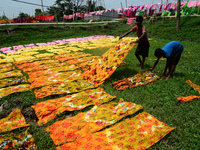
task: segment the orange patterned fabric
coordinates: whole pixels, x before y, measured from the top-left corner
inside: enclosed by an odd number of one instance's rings
[[[90,66],[88,70],[85,70],[82,74],[83,77],[88,80],[98,85],[102,84],[105,80],[111,76],[116,69],[122,62],[127,55],[134,46],[135,43],[132,43],[131,40],[119,40],[117,44],[116,45],[112,47],[97,60]]]
[[[56,99],[47,100],[47,101],[40,102],[32,106],[32,108],[34,108],[36,114],[39,120],[37,125],[41,125],[46,123],[54,118],[58,115],[65,111],[69,111],[80,110],[90,105],[100,105],[103,103],[110,101],[116,97],[114,96],[112,96],[107,93],[101,88],[99,87],[100,88],[89,90],[87,90],[76,94],[70,95]]]
[[[45,97],[52,95],[64,94],[69,93],[74,93],[79,92],[90,89],[98,87],[94,84],[89,82],[90,81],[84,80],[76,80],[78,81],[67,82],[59,84],[55,84],[46,86],[39,89],[37,89],[34,91],[36,98],[37,99]]]
[[[175,97],[180,101],[185,102],[192,101],[192,100],[200,98],[200,96],[189,96],[185,97]]]
[[[181,97],[175,97],[180,101],[185,102],[192,101],[192,100],[200,98],[200,96],[195,96],[191,95],[193,96]],[[196,84],[192,83],[189,79],[185,81],[187,82],[186,83],[193,87],[195,91],[196,89],[199,93],[200,95],[200,86]]]
[[[7,88],[1,88],[0,91],[0,98],[4,97],[11,94],[18,92],[21,92],[30,91],[30,84],[20,84],[20,85],[5,87]]]
[[[3,135],[0,135],[0,149],[3,150],[36,150],[37,148],[34,142],[33,136],[28,133],[28,128],[26,131],[19,134],[12,133]]]
[[[25,119],[20,110],[21,109],[16,109],[12,111],[7,117],[0,120],[0,133],[10,131],[15,129],[18,128],[29,126],[29,124],[27,124]]]
[[[98,56],[87,56],[89,57],[84,57],[70,60],[66,61],[65,62],[65,63],[70,64],[78,64],[90,61],[94,59],[96,59],[100,57]]]
[[[57,147],[57,150],[144,150],[155,144],[155,143],[159,141],[165,136],[172,131],[176,127],[171,127],[164,123],[159,121],[155,117],[151,115],[146,112],[143,112],[133,118],[126,119],[123,121],[115,125],[100,132],[95,133],[87,135],[86,136],[71,143],[67,143],[61,146]]]
[[[38,87],[49,85],[57,83],[69,82],[77,80],[80,80],[84,78],[81,75],[81,71],[79,70],[76,71],[66,72],[53,73],[46,76],[42,76],[35,78],[31,78],[28,80],[31,84],[31,89]]]
[[[123,100],[122,99],[119,103],[117,102],[111,102],[107,104],[103,104],[99,106],[94,106],[91,110],[87,112],[81,113],[73,117],[64,119],[65,120],[58,121],[47,128],[46,131],[50,132],[50,135],[56,145],[59,145],[68,142],[72,142],[94,132],[96,132],[106,127],[115,123],[124,117],[133,114],[139,110],[143,109],[144,108],[140,105],[135,104],[130,102],[123,102]]]
[[[87,54],[82,52],[77,52],[68,54],[60,55],[53,56],[53,58],[58,60],[62,62],[66,61],[67,60],[75,59],[83,57],[91,56],[91,54]]]
[[[142,72],[141,72],[137,74],[130,77],[126,78],[122,80],[117,81],[113,83],[110,84],[112,85],[118,90],[122,90],[126,88],[137,87],[137,86],[149,84],[149,83],[154,82],[160,77],[155,74],[149,71],[144,71]]]

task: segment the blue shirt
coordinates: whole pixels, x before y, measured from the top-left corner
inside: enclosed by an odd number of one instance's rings
[[[174,55],[178,53],[181,54],[183,52],[183,48],[184,49],[182,44],[176,41],[173,41],[168,43],[161,49],[164,50],[165,54],[163,57],[167,58],[168,63]]]

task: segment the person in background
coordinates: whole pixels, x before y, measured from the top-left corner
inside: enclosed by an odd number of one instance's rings
[[[174,71],[176,66],[178,63],[180,59],[182,53],[184,49],[183,45],[180,43],[176,41],[172,41],[168,43],[161,49],[162,48],[158,48],[155,50],[155,54],[154,54],[157,58],[157,59],[154,64],[152,68],[148,69],[151,71],[153,70],[158,63],[160,58],[162,57],[167,58],[167,60],[165,68],[163,73],[162,76],[167,76],[166,80],[167,79],[169,79]],[[168,73],[166,74],[167,69],[168,69]]]
[[[139,67],[140,67],[141,71],[142,70],[145,60],[146,57],[148,57],[149,50],[150,44],[148,39],[147,32],[145,26],[142,25],[143,19],[143,17],[142,16],[138,16],[136,19],[136,26],[135,26],[129,31],[123,35],[118,38],[121,39],[132,32],[136,32],[138,37],[138,40],[137,38],[136,43],[138,43],[137,49],[136,50],[135,55],[140,63]],[[140,55],[142,56],[142,60],[141,61]]]

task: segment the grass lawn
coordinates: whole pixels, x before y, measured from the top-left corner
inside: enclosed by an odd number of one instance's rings
[[[188,149],[195,150],[199,149],[200,145],[200,113],[199,109],[200,103],[199,99],[184,103],[180,102],[175,98],[178,96],[183,96],[198,95],[200,94],[184,82],[189,79],[194,83],[200,85],[200,64],[199,60],[200,56],[199,48],[200,34],[196,27],[200,22],[199,18],[192,19],[190,18],[186,18],[181,20],[181,30],[177,33],[174,28],[175,20],[164,20],[164,28],[161,26],[163,25],[162,21],[155,23],[154,21],[153,32],[152,34],[152,24],[147,22],[143,22],[147,29],[148,34],[151,39],[150,44],[151,45],[148,59],[155,59],[154,52],[156,48],[162,48],[164,45],[172,40],[180,40],[184,47],[184,51],[172,77],[168,81],[163,78],[159,79],[155,83],[128,89],[118,91],[109,83],[120,80],[140,72],[139,68],[137,66],[139,63],[134,54],[135,48],[131,50],[131,51],[125,59],[128,65],[118,68],[114,73],[103,85],[103,87],[107,93],[117,96],[116,101],[122,98],[127,101],[142,105],[145,111],[156,117],[159,120],[173,127],[176,126],[176,129],[169,134],[156,144],[149,148],[149,150],[157,149],[162,150],[182,149],[184,150]],[[70,31],[61,29],[51,29],[48,27],[15,27],[16,32],[10,35],[0,35],[1,40],[0,47],[5,47],[17,45],[23,45],[33,43],[51,42],[53,40],[58,40],[70,38],[97,35],[111,35],[118,36],[123,34],[132,28],[121,21],[119,23],[102,28],[100,27],[95,27],[90,29],[82,28],[71,29]],[[44,129],[53,123],[61,119],[64,119],[70,112],[64,112],[53,120],[40,127],[34,122],[30,127],[29,132],[33,135],[35,143],[39,150],[54,150],[55,146],[49,135]],[[17,98],[22,98],[24,100],[22,105],[23,109],[30,107],[32,104],[52,98],[61,97],[59,96],[54,96],[36,100],[34,93],[30,92],[26,92],[22,93],[16,93],[0,99],[0,105],[6,102],[11,104],[8,110],[10,110],[15,107],[13,104],[13,100]],[[154,74],[160,75],[164,70],[166,60],[161,60],[153,71]],[[93,50],[85,50],[85,52],[97,55],[101,55],[108,49],[97,49]],[[155,60],[146,60],[143,70],[147,70],[153,66]],[[88,107],[81,111],[77,111],[70,113],[75,116],[77,113],[89,110],[92,107]],[[18,129],[14,132],[18,132],[26,129]],[[0,115],[6,113],[5,111],[0,113]]]

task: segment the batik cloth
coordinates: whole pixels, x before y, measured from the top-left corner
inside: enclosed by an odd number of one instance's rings
[[[111,76],[116,69],[122,62],[127,55],[134,46],[135,43],[132,43],[131,40],[119,40],[116,45],[112,47],[97,60],[90,66],[88,70],[85,70],[82,74],[83,77],[88,80],[98,85],[102,84],[105,80]]]
[[[73,59],[77,59],[78,58],[91,56],[91,54],[89,54],[81,52],[75,52],[77,53],[73,53],[61,55],[57,55],[53,56],[53,58],[58,60],[62,62]]]
[[[46,76],[42,76],[35,78],[31,78],[28,80],[31,84],[31,89],[38,87],[49,85],[57,83],[69,82],[77,80],[81,80],[84,78],[81,75],[81,71],[79,70],[76,71],[66,72],[53,73]]]
[[[153,73],[149,71],[145,71],[141,72],[137,74],[130,77],[126,78],[122,80],[117,81],[113,83],[110,84],[112,85],[118,90],[122,90],[126,88],[136,87],[140,85],[145,85],[155,81],[160,78],[160,77]]]
[[[180,101],[185,102],[192,101],[192,100],[200,98],[200,96],[195,96],[191,95],[193,96],[181,97],[175,97]],[[186,83],[190,85],[190,86],[194,88],[195,91],[196,89],[199,93],[200,95],[200,86],[196,84],[192,83],[189,79],[185,81],[187,82]]]
[[[0,64],[0,73],[5,72],[7,72],[15,69],[15,67],[11,64],[13,63],[8,63],[6,64]]]
[[[139,105],[129,102],[123,102],[121,98],[121,100],[118,104],[118,102],[112,102],[98,106],[94,106],[91,110],[88,111],[83,113],[79,113],[79,114],[73,117],[64,119],[65,120],[58,121],[51,125],[51,126],[47,127],[46,131],[50,132],[50,135],[56,145],[64,144],[64,143],[68,142],[72,142],[94,132],[96,132],[106,127],[115,123],[124,117],[133,114],[139,110],[144,108],[140,105]]]
[[[70,64],[78,64],[90,61],[94,59],[96,59],[100,57],[98,56],[87,56],[89,57],[85,57],[74,59],[70,59],[72,60],[65,61],[65,63]]]
[[[70,93],[68,94],[73,93],[84,91],[90,89],[98,87],[94,84],[86,80],[76,80],[78,81],[67,82],[59,84],[55,84],[46,86],[39,89],[37,89],[34,91],[36,98],[37,99],[45,97],[52,95],[56,95]]]
[[[11,77],[18,76],[16,77],[23,76],[22,72],[21,74],[21,70],[12,70],[12,71],[1,73],[0,74],[0,79]]]
[[[47,101],[40,102],[32,106],[33,110],[34,109],[37,116],[39,120],[38,123],[38,125],[40,125],[44,124],[53,119],[58,115],[65,111],[69,111],[80,110],[90,105],[100,105],[103,103],[110,101],[116,97],[114,96],[112,96],[107,93],[101,88],[99,87],[100,88],[89,90],[87,90],[76,94],[70,95],[56,99],[47,100]]]
[[[171,127],[164,123],[159,121],[155,117],[151,115],[146,112],[142,112],[133,118],[129,118],[119,123],[115,124],[115,125],[100,132],[95,133],[91,134],[87,134],[86,136],[71,143],[67,143],[61,146],[57,147],[57,150],[143,150],[147,149],[154,144],[159,141],[165,136],[172,131],[176,127]]]
[[[26,77],[24,76],[20,77],[16,77],[8,78],[0,79],[0,88],[4,87],[18,84],[28,82]]]
[[[34,140],[31,134],[28,133],[28,128],[26,131],[18,134],[10,133],[11,134],[0,135],[0,149],[5,150],[36,150],[37,148],[34,142]]]
[[[1,88],[0,91],[0,98],[7,96],[14,93],[21,92],[30,91],[30,84],[20,84],[20,85],[5,87],[7,88]]]
[[[25,119],[20,110],[21,109],[16,109],[12,111],[7,117],[0,120],[0,133],[10,131],[15,129],[18,128],[29,126],[29,124],[27,124]]]

